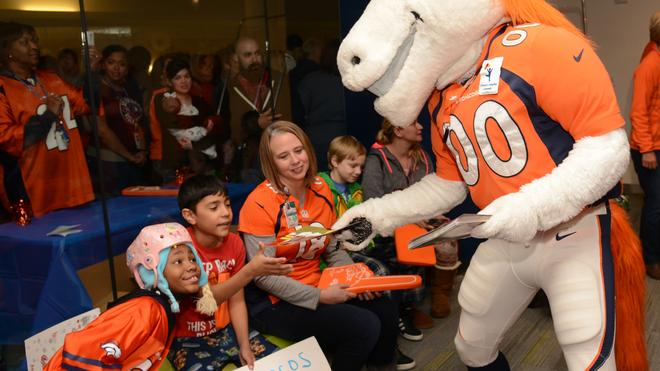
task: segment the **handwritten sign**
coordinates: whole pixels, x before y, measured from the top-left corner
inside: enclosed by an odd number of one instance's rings
[[[254,369],[256,371],[331,371],[330,366],[321,349],[317,341],[313,336],[274,353],[255,362]],[[249,371],[248,367],[244,366],[235,371]]]
[[[322,275],[318,284],[318,288],[326,288],[335,284],[345,284],[351,286],[363,279],[373,277],[374,273],[363,263],[356,263],[337,267],[330,267],[323,270]]]
[[[41,371],[58,349],[64,345],[65,335],[82,329],[99,316],[100,310],[96,308],[59,323],[25,340],[26,362],[27,360],[28,371]]]

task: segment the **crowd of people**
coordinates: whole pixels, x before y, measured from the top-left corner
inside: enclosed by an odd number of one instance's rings
[[[346,134],[342,89],[338,71],[329,65],[336,56],[337,42],[323,43],[315,39],[304,41],[293,34],[289,39],[290,52],[273,52],[271,67],[266,65],[260,45],[251,37],[241,37],[215,54],[168,53],[153,60],[148,50],[140,46],[130,48],[117,44],[89,48],[91,76],[89,82],[80,62],[80,51],[65,48],[55,56],[41,55],[37,32],[31,25],[3,21],[0,25],[0,60],[3,95],[0,148],[3,181],[0,190],[2,220],[8,220],[20,204],[31,214],[39,216],[56,209],[74,206],[88,202],[101,192],[117,196],[124,188],[135,185],[160,185],[180,181],[187,175],[204,173],[217,175],[225,181],[257,183],[265,179],[259,166],[258,143],[263,129],[280,118],[290,119],[293,111],[319,148],[325,148],[334,136]],[[97,128],[101,146],[98,151],[94,144],[93,133]],[[309,93],[318,86],[314,79],[324,79],[322,88]],[[92,101],[96,109],[96,116],[91,113]],[[48,182],[48,193],[42,188]]]
[[[50,63],[40,55],[38,35],[32,26],[4,21],[0,25],[0,194],[7,216],[25,204],[37,217],[53,210],[81,205],[94,199],[94,193],[118,194],[131,185],[181,183],[177,200],[188,229],[174,223],[145,227],[127,251],[127,261],[141,290],[121,299],[85,330],[68,336],[64,346],[45,368],[80,367],[95,360],[140,369],[159,366],[166,352],[175,369],[221,369],[229,363],[250,365],[279,348],[271,335],[294,343],[314,335],[336,370],[389,369],[405,370],[415,367],[415,361],[398,350],[398,336],[410,341],[423,340],[423,330],[450,313],[450,296],[459,263],[455,244],[436,246],[438,265],[429,269],[398,263],[393,237],[377,237],[365,250],[348,253],[335,238],[325,235],[285,251],[265,248],[300,227],[317,226],[329,229],[347,209],[366,200],[407,188],[436,170],[430,155],[421,148],[422,128],[416,121],[399,128],[385,120],[369,151],[346,131],[341,83],[335,60],[338,44],[291,36],[288,41],[289,59],[276,68],[265,67],[258,42],[245,36],[218,54],[194,55],[174,53],[159,57],[148,75],[149,51],[115,44],[90,50],[92,81],[82,78],[76,51],[65,49]],[[640,134],[650,120],[657,123],[657,95],[644,99],[655,108],[651,114],[644,113],[646,106],[633,111],[633,161],[647,196],[642,231],[643,243],[657,246],[656,212],[657,170],[657,124],[651,136]],[[418,289],[354,294],[343,285],[317,288],[323,268],[346,265],[361,261],[378,275],[419,274],[427,283]],[[230,232],[233,214],[224,181],[258,183],[239,212],[238,234]],[[636,96],[645,97],[646,91],[638,85],[657,77],[658,35],[651,34],[653,44],[636,73]],[[102,335],[112,339],[125,355],[121,360],[85,344]],[[659,278],[654,248],[646,248],[649,276]],[[442,214],[418,224],[427,231],[448,219]],[[431,315],[417,307],[429,290],[431,296]],[[291,107],[278,108],[278,96],[291,93]],[[98,130],[102,148],[91,145],[92,130]],[[91,117],[91,101],[98,107],[97,116]]]

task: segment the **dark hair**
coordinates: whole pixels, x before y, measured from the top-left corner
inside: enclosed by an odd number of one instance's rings
[[[102,63],[113,54],[119,52],[124,53],[127,57],[128,60],[128,51],[124,46],[117,44],[111,44],[107,46],[102,50],[102,56],[101,63]]]
[[[23,34],[30,34],[36,37],[36,31],[34,27],[30,25],[14,22],[0,22],[0,63],[5,63],[8,59],[10,45],[17,40],[21,38]]]
[[[287,37],[286,41],[287,49],[292,50],[303,46],[303,40],[301,36],[297,34],[289,34]]]
[[[188,62],[183,59],[179,58],[173,58],[166,66],[166,75],[169,80],[173,79],[181,70],[186,69],[190,72],[190,66]]]
[[[338,39],[333,39],[326,43],[323,48],[321,54],[320,67],[327,71],[334,74],[339,75],[337,60],[337,56],[340,43]]]
[[[138,45],[133,47],[128,50],[128,56],[129,64],[134,71],[147,71],[151,62],[151,54],[147,48]]]
[[[69,48],[63,48],[58,54],[57,59],[59,60],[66,56],[72,57],[71,58],[75,61],[73,62],[78,63],[78,57],[77,53],[73,50]]]
[[[213,175],[198,174],[186,179],[180,187],[177,198],[178,203],[181,210],[187,208],[194,211],[198,203],[206,196],[213,195],[227,196],[228,194],[225,184],[220,179]]]

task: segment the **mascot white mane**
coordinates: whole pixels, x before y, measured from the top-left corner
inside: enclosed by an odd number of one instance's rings
[[[600,335],[605,339],[607,316],[601,312],[592,327],[585,325],[580,331],[563,328],[561,322],[578,320],[582,316],[569,314],[571,308],[560,311],[564,298],[553,292],[558,277],[533,285],[548,292],[555,319],[555,328],[570,369],[609,369],[642,370],[647,368],[643,331],[644,272],[639,245],[624,213],[606,195],[619,182],[629,163],[629,149],[622,118],[613,124],[620,116],[608,76],[586,38],[558,11],[542,0],[372,0],[339,49],[338,64],[344,85],[354,91],[368,90],[377,95],[375,109],[396,126],[405,126],[414,122],[429,98],[440,97],[443,89],[463,91],[475,88],[489,56],[493,39],[505,46],[522,44],[528,33],[543,32],[556,34],[582,49],[570,50],[576,63],[593,63],[602,70],[602,75],[585,77],[586,83],[604,83],[614,111],[608,114],[609,123],[585,120],[590,128],[603,126],[603,130],[591,130],[586,136],[571,131],[572,122],[564,122],[549,112],[547,120],[564,128],[572,141],[565,155],[546,173],[535,176],[526,183],[515,185],[516,190],[505,192],[482,206],[482,214],[491,215],[490,220],[476,229],[472,236],[491,239],[477,250],[458,297],[462,308],[460,331],[456,338],[456,345],[462,360],[469,366],[480,369],[500,360],[497,351],[499,339],[492,344],[469,339],[469,323],[483,321],[481,308],[495,305],[473,299],[488,290],[479,280],[488,282],[489,274],[470,271],[488,269],[485,260],[499,258],[491,251],[503,251],[503,256],[520,247],[540,250],[547,248],[544,235],[554,237],[555,232],[579,225],[586,231],[590,220],[604,213],[611,222],[611,251],[616,282],[616,367],[613,355],[596,355],[601,360],[590,363],[585,360]],[[460,123],[454,110],[467,109],[458,95],[439,100],[434,124],[445,139],[433,141],[434,150],[455,159],[463,179],[448,179],[441,174],[429,176],[405,190],[366,202],[351,209],[335,224],[335,228],[345,226],[354,218],[365,217],[374,227],[369,239],[344,243],[349,249],[360,250],[375,234],[390,235],[396,227],[430,218],[447,211],[463,201],[469,189],[474,199],[484,193],[466,175],[470,166],[488,170],[482,161],[496,174],[492,162],[506,163],[499,155],[467,156],[464,164],[448,137],[457,136],[463,125],[471,127],[471,122]],[[521,56],[496,45],[492,57],[504,58],[502,71],[517,73],[515,59]],[[543,95],[545,88],[530,83],[537,110],[545,115],[542,99],[554,99]],[[594,286],[579,295],[596,295],[599,305],[606,306],[606,290]],[[468,147],[483,147],[479,139],[463,133],[459,140]],[[573,102],[592,99],[588,91],[575,89]],[[552,83],[562,87],[576,83],[557,73]],[[569,271],[577,267],[569,255],[562,269]],[[496,101],[508,91],[501,88],[488,96]],[[525,147],[525,157],[541,156],[537,150]],[[499,184],[514,184],[510,177],[500,176]],[[551,46],[546,44],[545,50],[555,47],[558,55],[563,45]],[[598,228],[588,232],[598,241]],[[463,113],[472,121],[475,112]],[[580,314],[594,319],[586,310]],[[493,32],[498,27],[505,35]],[[524,146],[531,140],[525,137]]]

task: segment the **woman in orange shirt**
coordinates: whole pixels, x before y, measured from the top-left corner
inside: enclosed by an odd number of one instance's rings
[[[340,266],[354,263],[348,255],[331,236],[322,236],[289,249],[278,246],[275,255],[287,257],[294,270],[287,276],[263,276],[255,279],[256,289],[246,292],[246,299],[252,317],[250,321],[258,330],[294,341],[299,341],[314,335],[324,350],[332,359],[332,368],[338,370],[359,370],[366,364],[382,367],[393,367],[397,333],[396,321],[397,315],[395,305],[385,296],[377,297],[369,293],[360,295],[359,299],[344,286],[334,284],[325,289],[316,288],[321,275],[320,256],[324,257],[329,266]],[[239,230],[244,238],[249,259],[254,256],[260,245],[278,239],[303,226],[317,226],[329,229],[336,219],[331,191],[326,183],[316,175],[316,162],[315,153],[307,136],[298,126],[290,122],[280,121],[267,127],[262,134],[259,147],[261,167],[266,178],[248,197],[240,213]]]

